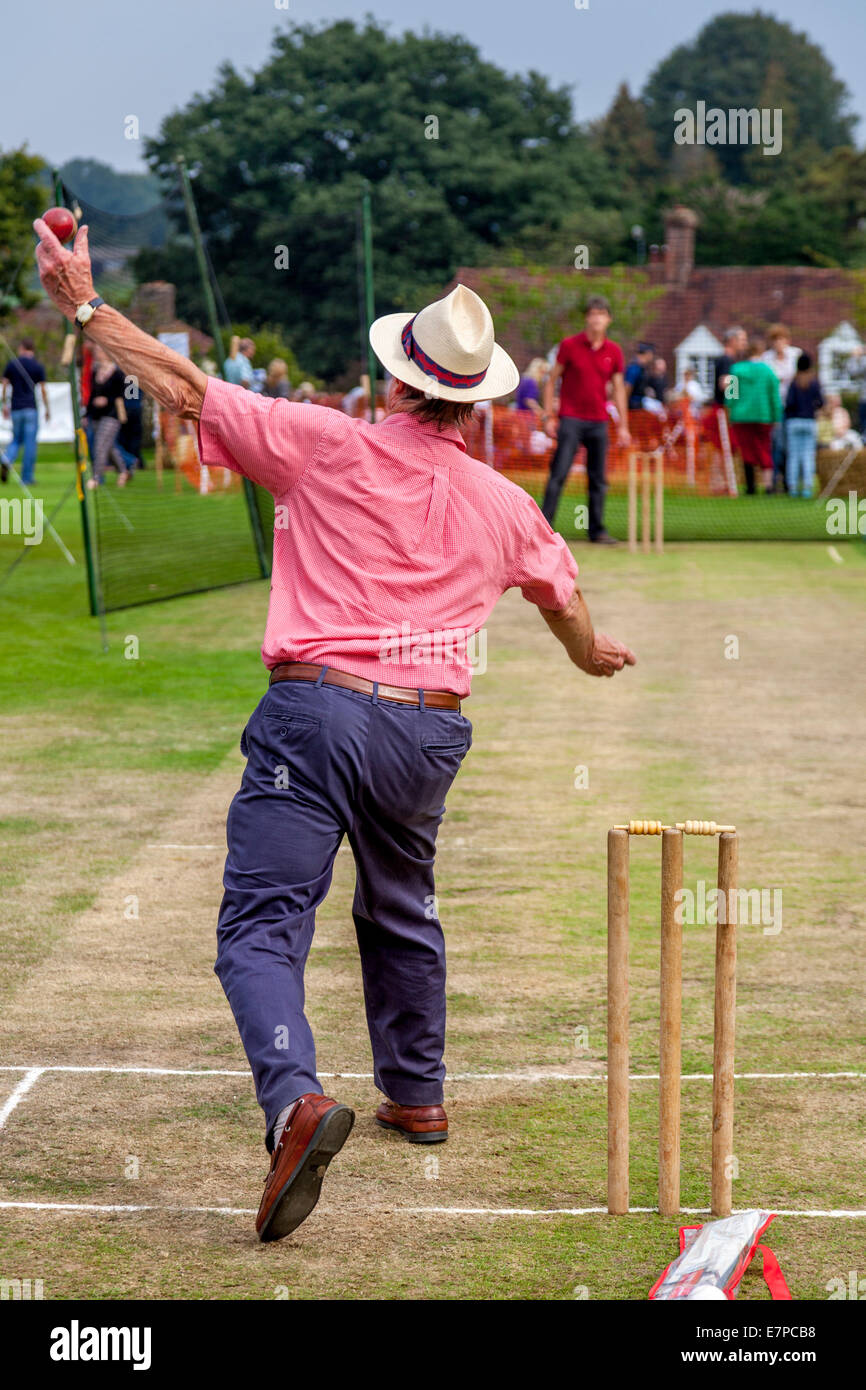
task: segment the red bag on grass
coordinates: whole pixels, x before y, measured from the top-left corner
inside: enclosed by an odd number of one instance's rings
[[[693,1300],[734,1299],[746,1270],[757,1252],[761,1251],[763,1259],[763,1275],[774,1300],[791,1300],[791,1295],[774,1253],[759,1242],[774,1216],[772,1212],[751,1210],[717,1221],[701,1225],[680,1227],[680,1252],[657,1280],[649,1294],[650,1300],[688,1299]]]

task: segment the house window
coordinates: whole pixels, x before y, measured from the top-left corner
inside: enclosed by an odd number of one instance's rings
[[[818,345],[818,369],[820,381],[825,391],[836,392],[857,389],[859,382],[850,376],[849,369],[851,354],[855,348],[862,345],[860,336],[849,322],[844,321]]]
[[[705,355],[690,354],[686,365],[694,370],[696,379],[702,388],[706,399],[711,398],[715,389],[713,360],[719,354]]]
[[[675,349],[677,369],[677,380],[681,381],[685,369],[691,366],[707,400],[712,397],[714,386],[714,359],[723,353],[723,346],[708,327],[702,324],[696,327]]]

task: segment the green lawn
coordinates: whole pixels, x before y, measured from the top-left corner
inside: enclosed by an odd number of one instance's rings
[[[252,581],[245,596],[243,617],[229,589],[108,614],[109,653],[102,653],[97,622],[89,614],[79,501],[73,490],[53,524],[77,562],[71,567],[47,533],[38,547],[24,547],[18,536],[0,535],[0,612],[2,619],[6,714],[42,710],[69,714],[71,736],[92,718],[106,742],[125,728],[124,757],[135,757],[136,727],[163,729],[168,743],[177,733],[183,748],[207,767],[224,755],[228,729],[241,718],[262,682],[255,641],[250,640],[249,613],[262,623],[266,612],[268,583]],[[34,495],[42,498],[45,517],[65,494],[74,471],[71,462],[52,461],[49,454],[61,446],[48,446],[40,458]],[[157,527],[151,535],[150,564],[171,575],[184,528],[170,512],[171,547],[164,547]],[[118,494],[112,481],[107,485],[123,510],[136,518],[153,492],[153,474],[146,474]],[[241,533],[238,552],[248,545],[249,527],[240,493],[233,493],[234,521]],[[189,721],[189,713],[202,699],[205,688],[209,719]],[[166,756],[148,735],[145,766]],[[212,515],[224,512],[224,499],[192,496],[195,503],[214,504]],[[128,635],[139,639],[138,659],[126,659]],[[213,577],[237,579],[214,565]],[[188,502],[169,493],[166,506]],[[16,495],[10,480],[3,495]],[[248,572],[255,568],[248,558],[242,562]],[[210,679],[215,668],[221,673],[218,682]],[[10,576],[8,569],[27,550]]]
[[[68,458],[54,458],[62,446],[49,446],[38,462],[36,496],[40,497],[46,522],[59,504],[55,528],[77,556],[82,532],[82,508],[86,506],[89,527],[98,560],[103,605],[108,611],[262,577],[243,489],[238,477],[215,469],[211,490],[202,495],[181,472],[166,471],[160,481],[151,465],[136,472],[126,488],[117,488],[115,471],[109,470],[107,482],[81,502],[74,486],[74,468]],[[3,492],[8,499],[22,495],[12,479]],[[265,508],[266,535],[273,527],[273,505]],[[54,541],[47,535],[43,544],[57,552]]]
[[[828,512],[826,503],[779,494],[730,497],[697,495],[684,489],[668,487],[665,491],[664,528],[666,541],[741,541],[762,540],[789,541],[812,540],[834,542],[839,538],[828,533]],[[586,534],[585,524],[575,525],[575,509],[585,502],[584,488],[570,480],[558,506],[556,527],[567,539],[583,539]],[[612,488],[606,500],[605,521],[609,533],[621,540],[627,536],[627,495],[621,488]],[[545,482],[536,474],[512,475],[541,503]]]

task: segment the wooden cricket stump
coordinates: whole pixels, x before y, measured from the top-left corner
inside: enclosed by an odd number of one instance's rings
[[[661,839],[658,1200],[660,1215],[672,1216],[680,1211],[680,1163],[682,1012],[682,924],[677,909],[683,900],[683,835],[718,835],[719,918],[716,932],[715,971],[711,1185],[712,1214],[717,1217],[730,1216],[732,1196],[735,1013],[736,1007],[736,929],[738,842],[736,827],[705,820],[689,820],[669,825],[661,821],[643,819],[614,826],[608,833],[608,1212],[623,1215],[629,1211],[629,844],[631,835],[658,835]]]
[[[663,554],[664,544],[664,454],[662,448],[650,452],[630,451],[628,465],[628,547],[631,552],[638,552],[638,492],[640,487],[641,507],[640,543],[644,553],[649,553],[653,547],[656,553]]]
[[[682,1016],[682,924],[677,915],[677,892],[683,886],[683,834],[676,828],[665,830],[662,835],[661,888],[659,1095],[659,1126],[658,1171],[659,1210],[662,1215],[672,1215],[679,1211],[680,1199],[681,1024]]]
[[[607,1040],[608,1064],[608,1211],[613,1214],[627,1214],[629,1197],[629,986],[628,963],[629,905],[629,834],[620,827],[608,831],[608,1017]]]
[[[720,893],[719,902],[727,904],[726,921],[718,921],[716,936],[714,1017],[712,1172],[711,1203],[712,1215],[718,1218],[730,1216],[732,1207],[732,1183],[734,1092],[734,1056],[736,1001],[736,935],[738,864],[738,841],[736,833],[726,829],[719,837],[718,886]]]

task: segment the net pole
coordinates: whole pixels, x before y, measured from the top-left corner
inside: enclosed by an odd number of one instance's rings
[[[208,274],[200,226],[188,171],[184,157],[178,154],[176,162],[179,170],[186,213],[189,227],[193,242],[206,308],[217,353],[220,375],[223,376],[223,364],[225,360],[225,348],[213,293]]]
[[[369,331],[375,317],[372,247],[372,219],[370,191],[366,190],[363,195],[362,207],[363,240],[365,284],[366,338],[368,370],[370,386],[370,420],[375,423],[377,359],[369,339]]]
[[[97,556],[92,537],[92,527],[86,489],[84,485],[87,457],[86,438],[82,425],[76,352],[77,345],[73,337],[72,350],[69,354],[67,374],[70,388],[74,430],[74,441],[75,479],[81,517],[90,614],[99,618],[102,647],[104,651],[108,650],[107,628]],[[66,206],[63,183],[58,170],[54,168],[52,175],[57,206]]]
[[[214,296],[208,270],[202,235],[188,170],[183,155],[178,155],[176,161],[179,172],[188,223],[194,246],[204,298],[218,357],[219,374],[224,377],[225,348]],[[269,577],[270,569],[262,524],[252,482],[244,475],[242,483],[258,562],[262,579]]]

